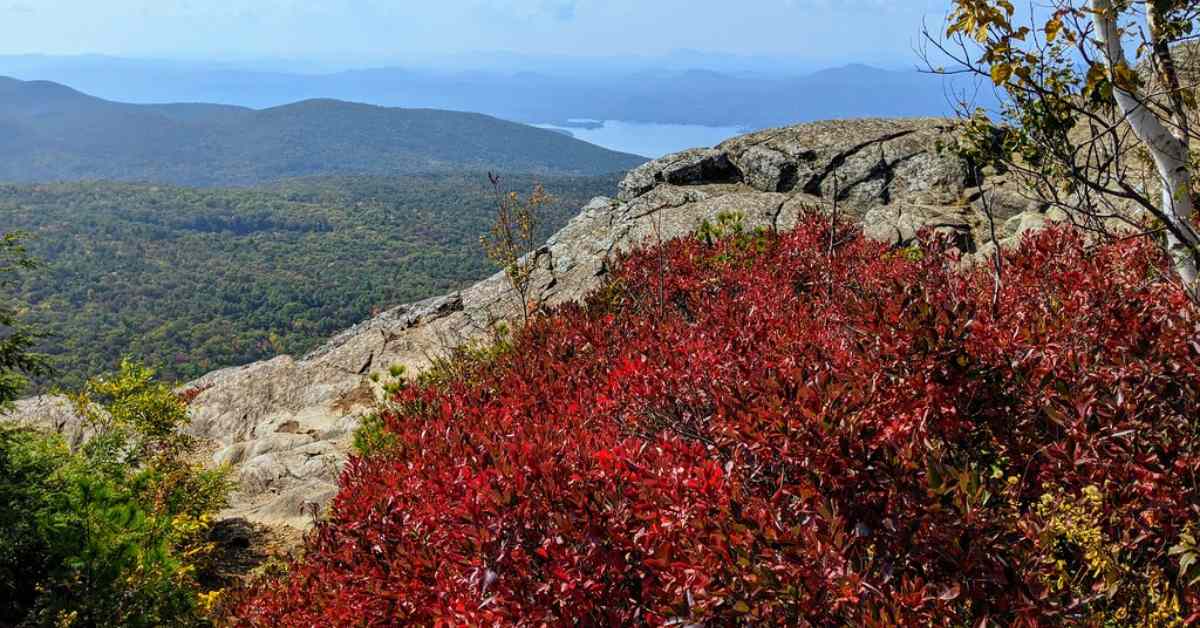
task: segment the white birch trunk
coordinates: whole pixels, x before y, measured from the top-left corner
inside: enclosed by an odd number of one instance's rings
[[[1187,136],[1176,137],[1158,117],[1136,95],[1116,85],[1114,79],[1114,96],[1125,118],[1140,141],[1147,146],[1162,182],[1162,213],[1175,229],[1167,232],[1167,252],[1172,260],[1175,271],[1193,300],[1200,303],[1200,289],[1195,252],[1200,245],[1200,239],[1192,225],[1193,205],[1191,197],[1191,172],[1188,164],[1189,150]],[[1113,69],[1122,64],[1132,68],[1126,59],[1117,22],[1118,16],[1112,7],[1111,0],[1090,0],[1092,15],[1100,45],[1110,70],[1110,77],[1115,77]],[[1181,117],[1187,112],[1177,112]]]

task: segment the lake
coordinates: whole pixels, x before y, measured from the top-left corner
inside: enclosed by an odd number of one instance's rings
[[[576,138],[609,149],[654,158],[689,148],[714,146],[725,140],[749,132],[746,128],[734,126],[719,127],[682,124],[670,124],[572,119],[563,124],[538,124],[534,126],[568,132]]]

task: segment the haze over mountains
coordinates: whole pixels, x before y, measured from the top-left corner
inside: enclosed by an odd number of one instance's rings
[[[626,170],[645,161],[639,157],[611,151],[556,133],[479,114],[421,109],[386,108],[327,99],[309,100],[262,110],[226,105],[198,104],[137,105],[103,100],[56,83],[0,78],[0,181],[16,182],[97,179],[200,185],[249,185],[291,177],[346,174],[387,175],[491,169],[528,173],[598,175]]]
[[[813,72],[796,66],[773,67],[770,63],[741,64],[700,56],[691,68],[674,59],[650,60],[639,67],[630,62],[537,63],[516,59],[481,64],[482,69],[419,69],[392,67],[319,73],[241,68],[237,66],[103,57],[0,56],[0,75],[57,81],[105,98],[140,103],[211,102],[262,108],[313,98],[331,98],[387,106],[420,107],[478,112],[525,123],[554,123],[579,118],[637,122],[731,126],[754,129],[828,118],[919,116],[948,114],[958,91],[975,98],[972,85],[961,85],[912,70],[902,71],[852,64]]]

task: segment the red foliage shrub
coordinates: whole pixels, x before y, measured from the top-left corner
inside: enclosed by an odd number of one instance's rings
[[[765,622],[774,624],[947,625],[1131,622],[1177,617],[1195,620],[1200,593],[1189,584],[1187,539],[1200,519],[1200,318],[1180,290],[1164,281],[1163,261],[1151,245],[1133,240],[1089,251],[1070,231],[1043,232],[1010,256],[997,309],[988,271],[955,272],[939,246],[894,253],[851,232],[831,259],[826,222],[815,217],[784,236],[741,236],[710,245],[688,239],[666,244],[667,272],[662,274],[655,250],[632,255],[589,303],[564,307],[521,332],[513,350],[453,381],[404,389],[385,421],[397,438],[394,450],[349,464],[329,519],[311,538],[307,556],[281,580],[263,582],[234,598],[237,622],[257,626],[563,623],[598,625]]]

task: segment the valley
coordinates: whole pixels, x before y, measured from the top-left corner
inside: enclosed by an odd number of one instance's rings
[[[113,370],[124,356],[154,365],[165,378],[184,382],[209,371],[284,354],[303,354],[331,335],[386,308],[453,290],[492,271],[477,239],[491,226],[496,200],[486,173],[501,172],[506,190],[527,193],[539,182],[557,199],[546,208],[537,237],[548,237],[593,196],[610,192],[621,173],[646,161],[641,156],[608,150],[564,134],[477,114],[443,110],[390,108],[328,99],[312,99],[264,109],[204,103],[134,104],[103,100],[57,83],[0,78],[0,225],[3,231],[27,234],[29,252],[41,266],[13,286],[24,316],[46,334],[36,347],[50,358],[54,373],[37,381],[38,388],[79,386],[89,377]]]
[[[484,172],[386,177],[332,177],[288,180],[252,189],[206,189],[153,185],[95,182],[0,186],[0,225],[29,234],[28,249],[42,267],[23,275],[14,290],[28,320],[49,334],[37,348],[50,356],[57,373],[47,383],[76,388],[88,377],[113,370],[124,355],[160,368],[163,377],[184,382],[215,369],[286,354],[301,355],[336,333],[388,307],[456,289],[493,271],[477,240],[489,227],[496,200]],[[516,175],[504,177],[505,188],[525,194],[539,181],[557,200],[544,211],[539,238],[558,230],[591,197],[612,192],[618,178]]]

